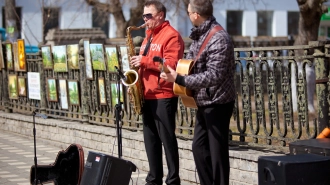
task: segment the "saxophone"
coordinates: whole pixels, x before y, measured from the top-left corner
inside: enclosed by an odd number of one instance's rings
[[[130,70],[128,70],[123,74],[126,76],[126,80],[122,79],[122,83],[129,88],[127,92],[129,100],[133,108],[134,113],[141,114],[142,114],[142,107],[144,100],[143,95],[142,84],[138,74],[138,69],[137,67],[131,66],[131,64],[129,64],[130,66]],[[128,57],[129,63],[131,57],[136,55],[135,49],[131,35],[131,30],[138,30],[142,28],[145,28],[146,24],[144,24],[138,27],[134,26],[132,26],[128,27],[126,31],[127,37],[126,46],[127,44],[128,52]]]

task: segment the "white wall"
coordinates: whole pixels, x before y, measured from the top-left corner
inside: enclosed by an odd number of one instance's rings
[[[273,19],[272,32],[273,35],[271,36],[287,36],[288,34],[288,26],[287,11],[275,11],[273,15]]]
[[[242,36],[250,36],[252,37],[257,36],[257,12],[255,11],[245,11],[243,12],[242,25]]]

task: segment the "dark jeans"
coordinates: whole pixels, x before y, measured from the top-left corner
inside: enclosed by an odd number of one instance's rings
[[[214,105],[206,107],[199,107],[197,111],[196,118],[196,122],[192,147],[193,154],[195,162],[201,185],[229,185],[229,174],[230,170],[229,161],[229,156],[228,135],[230,119],[233,111],[234,101],[229,103],[225,104]]]
[[[143,108],[143,130],[145,147],[148,159],[149,165],[149,172],[146,181],[152,183],[159,185],[162,185],[163,172],[162,151],[162,145],[163,143],[168,169],[168,174],[165,183],[169,185],[180,185],[179,170],[179,163],[178,146],[175,131],[176,126],[175,121],[175,114],[177,110],[178,98],[174,98],[163,99],[153,100],[145,100]]]

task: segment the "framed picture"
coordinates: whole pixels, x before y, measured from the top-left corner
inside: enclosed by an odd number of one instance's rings
[[[116,82],[112,82],[111,85],[111,102],[113,107],[115,108],[115,105],[118,104],[118,84]],[[123,88],[122,84],[120,84],[120,102],[124,102],[124,95]]]
[[[64,45],[60,45],[62,46],[53,46],[52,49],[54,65],[54,72],[68,72],[67,58],[66,51],[66,46]]]
[[[107,61],[107,66],[108,72],[117,72],[115,68],[116,65],[120,70],[120,68],[118,59],[118,55],[117,48],[115,47],[109,46],[105,46],[105,49]]]
[[[17,43],[18,47],[17,49],[18,55],[18,64],[17,71],[26,71],[26,61],[25,50],[25,46],[24,39],[17,39]]]
[[[124,71],[126,71],[130,69],[129,64],[128,54],[128,50],[126,49],[129,49],[125,46],[120,46],[120,51],[121,65],[121,69]]]
[[[107,103],[106,93],[105,90],[105,84],[104,79],[103,77],[99,77],[98,80],[98,86],[99,96],[99,100],[101,105],[106,105]]]
[[[27,96],[27,90],[26,86],[27,88],[26,83],[26,78],[22,76],[18,76],[18,92],[19,96]]]
[[[67,93],[68,95],[67,87],[67,83],[65,79],[59,79],[60,100],[61,108],[64,109],[68,109],[68,98]]]
[[[53,61],[52,57],[51,46],[43,46],[41,47],[42,57],[43,65],[44,69],[53,69],[54,67]]]
[[[7,69],[10,70],[14,70],[13,54],[12,45],[11,43],[6,43],[5,45],[6,49],[5,51],[6,53],[6,57]]]
[[[47,97],[48,101],[53,102],[58,102],[58,100],[57,87],[55,78],[47,78]]]
[[[69,104],[72,105],[80,105],[79,89],[78,82],[79,81],[73,80],[68,80],[69,98]]]
[[[79,45],[77,44],[73,44],[71,45],[67,45],[68,64],[69,69],[79,69],[79,54],[78,56]]]
[[[4,69],[4,58],[2,44],[1,39],[0,42],[0,71],[3,67]]]
[[[18,46],[17,42],[13,42],[12,45],[13,57],[14,69],[15,71],[19,71],[19,67],[18,54]]]
[[[18,91],[17,76],[16,74],[9,74],[8,77],[8,84],[9,98],[12,99],[18,99]]]
[[[90,49],[92,62],[93,70],[98,70],[105,71],[106,69],[104,57],[104,53],[103,46],[102,44],[90,44]]]
[[[93,72],[91,60],[90,49],[90,44],[89,40],[84,40],[83,45],[84,43],[84,55],[85,59],[86,71],[86,78],[90,80],[93,80]]]

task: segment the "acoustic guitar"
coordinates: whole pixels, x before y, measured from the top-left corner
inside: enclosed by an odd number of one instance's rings
[[[182,86],[175,83],[174,82],[173,88],[174,94],[179,95],[185,107],[192,108],[197,108],[197,106],[195,100],[194,100],[192,91]],[[184,59],[180,59],[178,62],[178,64],[176,70],[177,73],[183,76],[186,75],[190,74],[190,72],[193,66],[194,61],[192,60]],[[167,65],[164,65],[165,62],[163,58],[156,56],[153,59],[154,62],[159,62],[160,64],[159,68],[161,72],[169,73],[170,72],[166,66]]]
[[[187,88],[177,84],[178,83],[174,83],[173,88],[174,94],[175,94],[181,97],[182,103],[183,103],[185,107],[192,108],[197,108],[197,106],[195,100],[194,100],[192,91]],[[192,60],[184,59],[180,59],[177,66],[176,71],[178,74],[183,76],[185,75],[189,75],[194,63],[194,61]]]
[[[39,185],[40,184],[48,183],[52,182],[56,185],[79,185],[81,180],[82,175],[84,168],[84,155],[83,148],[78,144],[72,144],[64,151],[60,151],[58,154],[54,163],[49,165],[37,165],[37,174],[35,177],[35,165],[31,166],[30,175],[30,181],[31,185],[35,185],[35,178]]]

